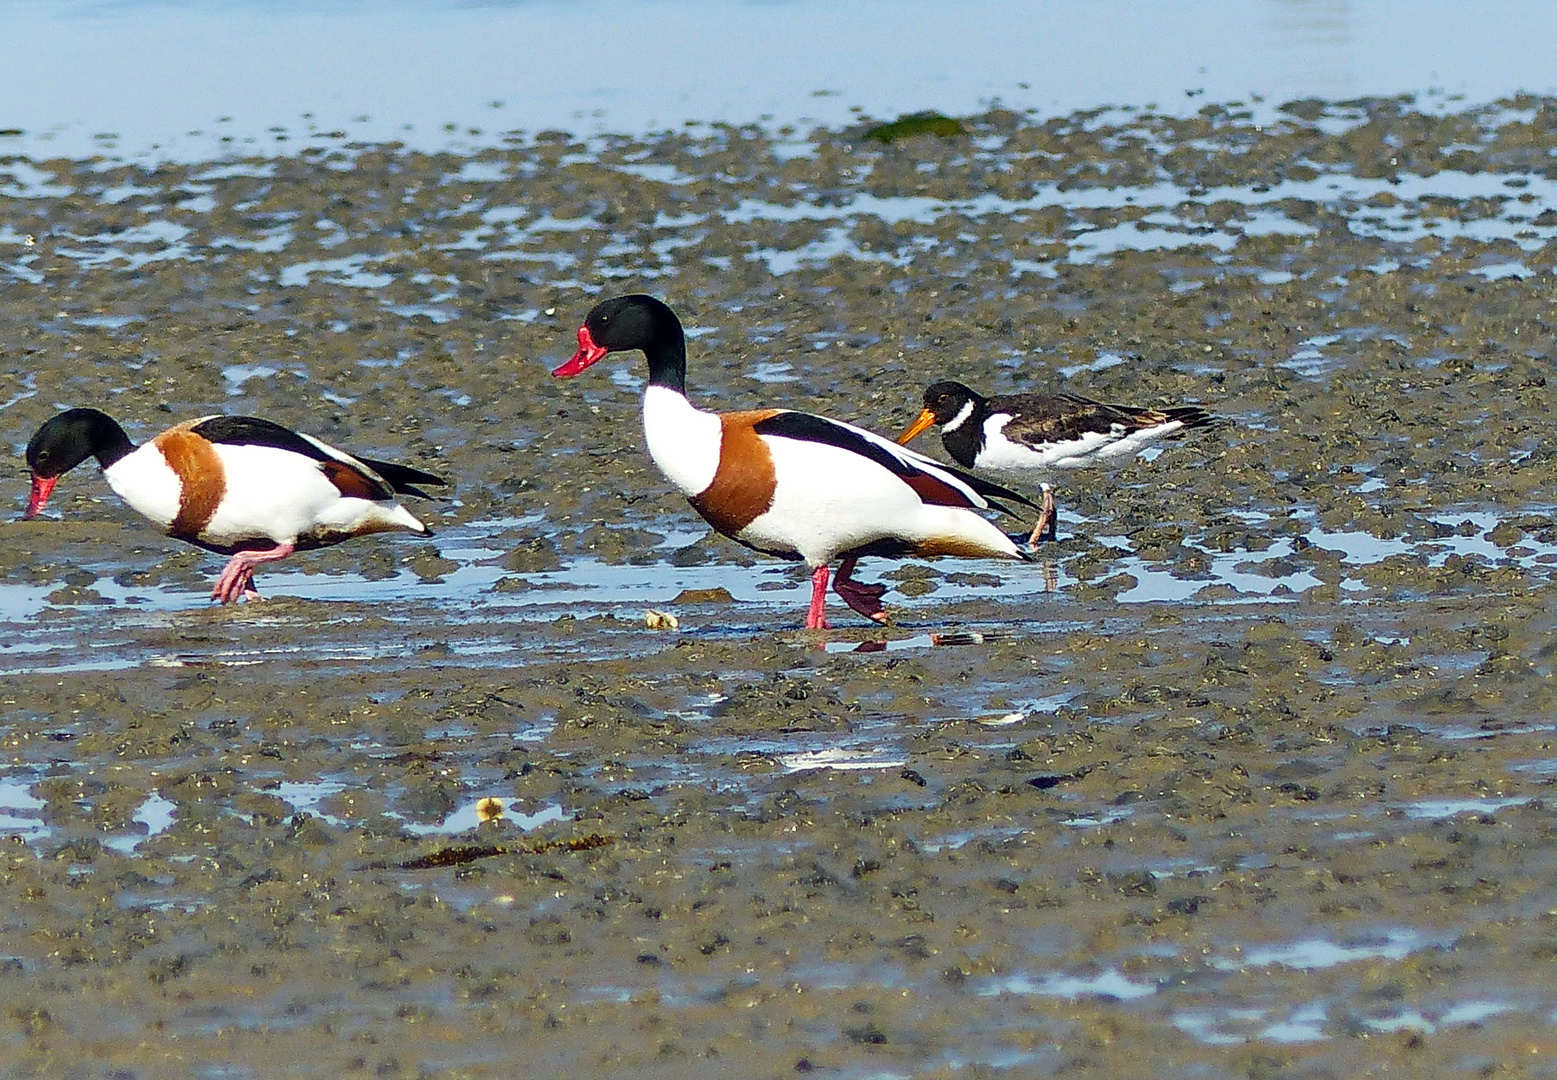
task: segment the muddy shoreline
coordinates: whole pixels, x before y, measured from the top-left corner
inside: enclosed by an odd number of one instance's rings
[[[1557,103],[1531,98],[1440,116],[1387,100],[1292,103],[1274,126],[1224,104],[1183,120],[1118,109],[1051,118],[997,111],[961,119],[966,134],[876,144],[851,131],[714,126],[630,139],[543,134],[463,157],[359,145],[187,166],[0,159],[0,425],[14,450],[58,407],[93,403],[140,437],[212,410],[259,414],[356,450],[450,475],[457,495],[426,510],[433,540],[379,537],[293,558],[258,578],[266,603],[218,610],[203,601],[219,560],[162,538],[118,504],[90,466],[60,481],[55,520],[0,525],[0,922],[0,1060],[12,1076],[839,1076],[1159,1076],[1552,1075],[1556,893],[1552,883],[1554,462],[1550,442]],[[666,296],[692,330],[689,392],[711,408],[782,404],[900,431],[929,381],[956,377],[994,393],[1046,386],[1139,404],[1197,402],[1227,420],[1110,474],[1081,474],[1062,491],[1060,537],[1042,565],[867,562],[862,576],[887,581],[895,626],[803,633],[804,573],[710,536],[641,451],[638,359],[617,357],[568,384],[549,379],[595,297],[629,289]],[[673,611],[679,630],[649,630],[644,609]],[[18,515],[27,485],[19,452],[10,471]]]

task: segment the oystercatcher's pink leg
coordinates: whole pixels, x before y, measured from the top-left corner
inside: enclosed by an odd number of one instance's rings
[[[1054,541],[1057,537],[1057,510],[1050,483],[1041,483],[1042,499],[1040,514],[1028,542],[1030,547],[1036,547],[1040,540]]]
[[[863,583],[853,580],[852,574],[857,562],[856,558],[848,557],[841,562],[833,587],[852,609],[869,619],[884,624],[889,620],[880,599],[886,591],[886,586],[879,583]]]
[[[287,543],[266,551],[242,551],[233,555],[220,574],[211,594],[212,598],[224,604],[234,602],[240,598],[257,599],[259,595],[253,584],[253,571],[256,566],[284,558],[295,551],[295,544]]]
[[[825,598],[829,580],[829,569],[825,564],[816,568],[812,574],[813,590],[806,623],[806,629],[828,629],[829,625],[824,616]]]

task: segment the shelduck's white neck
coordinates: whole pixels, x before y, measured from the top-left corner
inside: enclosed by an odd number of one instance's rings
[[[667,387],[651,384],[645,391],[643,402],[643,423],[649,453],[660,470],[685,495],[692,497],[706,490],[712,482],[719,466],[722,437],[722,425],[718,415],[698,409],[682,394]]]

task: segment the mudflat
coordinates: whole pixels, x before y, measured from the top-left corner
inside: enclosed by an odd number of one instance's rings
[[[14,1077],[1004,1076],[1553,1076],[1557,947],[1554,718],[1553,302],[1557,105],[1537,98],[1442,114],[1390,100],[1291,103],[1274,124],[1215,104],[1185,120],[1119,109],[1052,118],[996,111],[883,143],[856,131],[697,126],[640,139],[534,135],[463,157],[328,141],[288,156],[141,167],[98,161],[0,159],[0,427],[14,449],[60,407],[102,407],[141,440],[178,420],[221,411],[264,416],[347,448],[450,476],[455,497],[416,508],[436,537],[370,537],[259,572],[265,602],[213,609],[205,599],[219,559],[164,538],[116,502],[91,464],[60,481],[53,519],[0,525],[0,1063]],[[1039,563],[866,562],[861,576],[888,581],[892,627],[869,627],[837,605],[834,632],[802,632],[806,574],[710,535],[641,449],[641,359],[624,355],[567,384],[549,378],[595,299],[622,290],[662,295],[692,328],[689,394],[707,407],[795,406],[894,434],[914,416],[927,383],[953,377],[991,393],[1053,388],[1131,404],[1199,403],[1225,420],[1116,470],[1063,478],[1060,534]],[[9,472],[19,514],[27,474],[18,453]]]

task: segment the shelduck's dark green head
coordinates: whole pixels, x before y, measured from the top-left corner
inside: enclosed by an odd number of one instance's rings
[[[28,443],[26,461],[32,473],[31,493],[24,519],[34,518],[43,510],[59,477],[91,457],[96,457],[103,468],[107,468],[133,450],[133,445],[119,424],[101,411],[90,408],[75,408],[56,415],[39,428]]]

